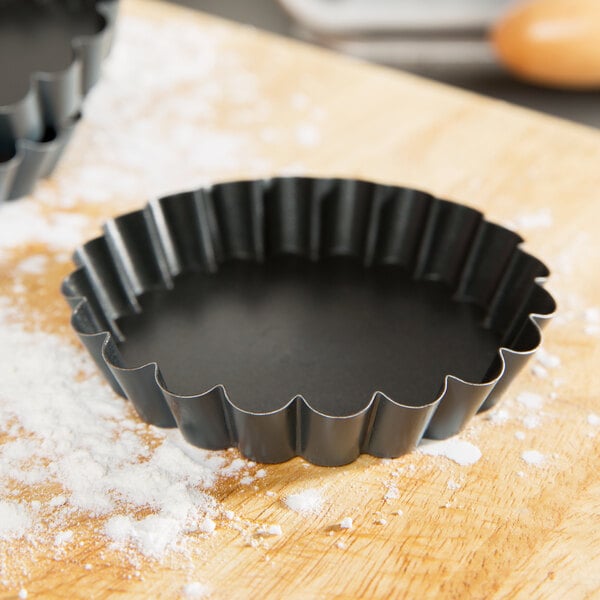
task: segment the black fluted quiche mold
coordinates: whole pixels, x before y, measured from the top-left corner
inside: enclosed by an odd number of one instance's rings
[[[0,94],[0,202],[29,194],[38,180],[50,174],[60,158],[80,117],[83,99],[99,78],[102,63],[111,46],[119,0],[0,0],[0,78],[2,82]]]
[[[392,458],[412,450],[423,436],[439,439],[457,434],[478,411],[492,407],[541,342],[541,328],[555,312],[555,302],[542,285],[549,272],[542,262],[522,250],[520,236],[486,220],[477,210],[411,189],[355,180],[291,178],[226,183],[165,197],[106,223],[104,235],[83,245],[74,256],[79,268],[66,278],[61,289],[72,308],[72,326],[115,391],[129,398],[144,421],[163,427],[178,426],[189,443],[208,449],[235,447],[252,460],[274,464],[300,455],[312,463],[335,466],[351,462],[362,453]],[[146,323],[152,344],[141,338],[142,354],[158,352],[190,374],[196,388],[183,390],[178,379],[165,372],[155,356],[131,365],[125,333],[162,308],[171,313],[165,327],[178,326],[178,340]],[[460,324],[474,318],[488,349],[483,348],[445,325],[446,310]],[[420,365],[435,365],[438,357],[470,373],[470,362],[479,364],[476,379],[469,381],[452,372],[419,372]],[[364,384],[371,391],[363,400],[345,405],[345,399]],[[208,364],[223,377],[216,381],[199,374]],[[384,391],[372,373],[392,382],[393,393]],[[332,398],[318,402],[320,382],[327,388]],[[282,388],[290,391],[278,399],[273,395]],[[254,401],[244,403],[245,388]],[[315,359],[310,356],[310,343],[315,344]],[[311,397],[305,397],[303,387],[311,387]],[[265,402],[255,388],[264,388]],[[336,352],[336,335],[343,347]]]

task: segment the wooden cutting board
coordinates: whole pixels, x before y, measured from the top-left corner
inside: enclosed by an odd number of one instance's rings
[[[600,138],[599,132],[393,71],[356,62],[317,49],[157,2],[124,0],[121,36],[135,26],[153,26],[157,40],[184,27],[199,37],[217,30],[224,51],[217,56],[218,68],[174,89],[169,88],[169,64],[158,65],[152,76],[165,78],[165,89],[131,112],[130,128],[154,102],[178,110],[176,101],[209,84],[226,93],[208,118],[214,130],[236,134],[243,130],[247,144],[243,150],[231,145],[236,161],[197,165],[198,179],[216,180],[260,176],[288,172],[359,177],[422,188],[481,209],[491,220],[514,223],[527,240],[526,247],[555,270],[548,286],[560,303],[559,317],[545,330],[545,347],[562,362],[543,379],[526,370],[513,385],[506,400],[513,416],[502,424],[479,416],[462,436],[481,448],[482,458],[472,466],[461,466],[445,458],[415,454],[388,462],[365,456],[346,468],[309,467],[299,459],[268,468],[255,489],[236,480],[222,482],[214,493],[219,501],[251,523],[279,523],[285,533],[256,548],[244,543],[236,531],[219,522],[215,536],[198,536],[194,576],[210,584],[213,598],[600,598],[600,429],[587,421],[591,413],[600,413],[599,386],[600,337],[583,311],[600,304]],[[82,543],[68,548],[56,561],[42,548],[29,548],[22,579],[30,598],[139,598],[178,597],[182,589],[182,565],[141,561],[137,567],[122,564],[92,532],[95,520],[82,518],[73,527]],[[0,294],[11,298],[29,318],[29,326],[73,340],[67,307],[57,290],[70,264],[42,243],[18,247],[0,263]],[[128,185],[99,202],[84,202],[101,181],[85,184],[85,180],[69,211],[90,217],[95,229],[105,217],[141,206],[148,198]],[[74,174],[86,166],[86,146],[103,133],[92,104],[54,180],[41,184],[41,191],[54,189],[63,173]],[[280,498],[305,486],[327,489],[325,508],[315,516],[303,517],[287,509]],[[515,396],[522,391],[538,392],[545,400],[540,427],[524,429]],[[42,277],[23,277],[17,298],[11,268],[28,256],[42,253],[54,259]],[[108,158],[97,167],[106,179],[122,176],[122,169]],[[241,87],[231,80],[227,65],[242,64],[248,80]],[[526,463],[520,455],[531,448],[544,454],[546,461],[538,467]],[[11,568],[11,553],[24,549],[2,542],[4,578]],[[166,108],[157,129],[157,145],[174,117]],[[50,219],[54,207],[38,193],[33,199]],[[16,598],[19,587],[0,584],[0,598]],[[342,532],[335,527],[347,515],[354,519],[353,529]],[[399,498],[384,498],[390,485],[398,486]],[[192,52],[193,41],[185,39],[180,52]],[[21,497],[31,498],[32,488],[22,487]],[[175,183],[188,188],[187,174]],[[99,565],[89,572],[83,567],[89,561]],[[250,98],[236,98],[242,87]],[[111,86],[110,77],[99,85]]]

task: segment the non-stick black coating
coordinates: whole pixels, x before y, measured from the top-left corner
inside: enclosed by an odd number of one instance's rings
[[[418,406],[434,401],[448,372],[472,382],[481,381],[498,351],[498,337],[481,326],[481,312],[471,305],[452,301],[448,287],[440,283],[412,281],[401,268],[387,267],[364,269],[357,260],[336,258],[313,263],[304,259],[269,260],[265,265],[239,261],[225,263],[216,274],[191,274],[178,278],[174,290],[148,293],[141,300],[142,314],[127,317],[118,322],[127,340],[120,347],[128,368],[157,360],[167,387],[174,393],[190,396],[222,383],[233,403],[246,410],[260,412],[278,410],[285,401],[301,393],[316,410],[337,416],[351,414],[362,409],[375,391],[381,391],[403,404]]]

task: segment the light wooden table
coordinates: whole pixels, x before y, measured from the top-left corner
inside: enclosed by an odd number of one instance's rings
[[[587,421],[589,413],[600,413],[598,364],[600,360],[599,336],[584,332],[583,309],[600,305],[600,133],[393,71],[355,62],[323,51],[163,4],[138,0],[123,1],[122,22],[153,26],[158,37],[183,29],[202,35],[217,30],[223,52],[217,55],[217,68],[182,87],[147,100],[166,105],[204,85],[226,86],[231,97],[215,100],[208,118],[216,131],[245,135],[243,151],[232,145],[232,159],[195,164],[198,180],[270,175],[287,171],[366,178],[422,188],[482,209],[491,220],[523,224],[528,249],[556,270],[548,285],[564,311],[545,331],[545,346],[563,362],[546,380],[525,371],[509,392],[509,405],[521,390],[537,391],[547,399],[541,427],[527,431],[524,442],[514,436],[520,425],[515,418],[500,426],[480,416],[463,436],[482,449],[483,459],[467,468],[445,459],[414,454],[389,463],[365,456],[345,468],[304,467],[301,459],[268,468],[258,493],[235,481],[223,482],[215,493],[223,505],[255,523],[280,523],[286,534],[272,541],[267,552],[244,545],[235,531],[219,524],[219,535],[196,541],[202,553],[195,570],[211,584],[214,598],[600,598],[600,436]],[[58,562],[32,551],[27,584],[30,598],[177,597],[181,589],[181,572],[176,565],[163,566],[142,562],[138,574],[106,553],[105,566],[88,572],[82,566],[103,549],[103,543],[90,537],[88,543],[68,549]],[[65,258],[41,244],[16,247],[0,271],[0,294],[11,297],[11,266],[31,254],[46,253],[55,260],[42,277],[21,278],[26,294],[13,298],[38,328],[72,339],[67,306],[57,292],[61,278],[71,269]],[[114,172],[115,182],[103,202],[85,202],[95,185],[82,188],[69,211],[86,215],[95,229],[105,217],[142,205],[153,183],[118,187],[118,168],[108,157],[101,166],[107,185]],[[87,117],[54,180],[43,184],[34,200],[48,216],[54,211],[51,198],[62,178],[78,173],[86,165],[86,149],[101,131],[90,104]],[[332,501],[320,515],[306,519],[286,509],[278,498],[301,485],[325,485]],[[237,99],[228,67],[232,63],[241,64],[256,90],[248,101]],[[552,457],[542,469],[526,465],[520,454],[530,447]],[[354,518],[354,530],[330,537],[329,528],[347,514]],[[184,169],[169,182],[173,189],[188,187],[193,177]],[[401,498],[385,502],[386,484],[397,484]],[[0,587],[0,598],[13,598],[18,590]],[[83,518],[77,527],[84,533],[94,524]],[[564,380],[550,401],[554,379]],[[541,226],[527,227],[541,211]],[[458,490],[448,488],[450,478],[462,483]],[[393,470],[415,465],[392,479]],[[340,539],[347,545],[344,551],[335,545]],[[165,109],[164,126],[172,119]]]

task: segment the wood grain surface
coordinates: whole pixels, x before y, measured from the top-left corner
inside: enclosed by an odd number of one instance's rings
[[[461,437],[478,445],[483,457],[472,466],[461,466],[445,458],[413,454],[388,462],[364,456],[345,468],[318,468],[298,459],[266,469],[266,476],[249,487],[226,479],[213,491],[218,500],[250,523],[280,523],[284,535],[250,546],[227,523],[218,523],[215,536],[197,536],[193,577],[210,583],[214,599],[261,598],[599,598],[600,590],[600,430],[587,422],[589,413],[600,413],[598,364],[600,360],[599,336],[585,331],[584,309],[600,305],[600,133],[393,71],[355,62],[323,51],[164,4],[137,0],[123,1],[122,22],[152,23],[157,32],[195,27],[198,36],[217,28],[228,56],[242,62],[260,89],[260,99],[247,110],[265,111],[265,118],[243,119],[238,106],[225,100],[211,119],[216,129],[245,134],[247,155],[226,166],[198,165],[198,181],[260,176],[287,172],[358,177],[413,186],[477,207],[492,220],[522,225],[527,249],[547,262],[554,272],[548,285],[560,304],[559,315],[545,331],[545,348],[561,358],[561,366],[544,379],[525,371],[514,384],[506,399],[511,418],[501,425],[479,415]],[[162,564],[142,559],[136,567],[122,561],[95,532],[99,524],[84,515],[72,527],[84,543],[72,545],[57,560],[44,548],[27,548],[27,542],[3,543],[5,574],[15,567],[11,557],[18,556],[29,598],[178,598],[190,567],[174,559]],[[27,318],[27,326],[57,334],[76,343],[68,325],[69,311],[58,291],[60,280],[71,268],[67,260],[41,243],[18,246],[0,264],[0,295],[10,298]],[[147,195],[126,187],[100,202],[85,202],[90,188],[83,187],[68,211],[88,217],[92,236],[104,218],[143,205]],[[54,178],[40,188],[51,191],[63,175],[85,168],[85,148],[99,131],[88,117]],[[321,513],[306,518],[286,508],[281,499],[287,494],[311,487],[322,488],[326,501]],[[541,394],[546,399],[539,427],[525,431],[525,440],[516,438],[523,410],[513,398],[524,390]],[[13,269],[24,257],[46,253],[52,260],[43,277],[20,275],[20,294],[14,292]],[[170,89],[148,102],[165,103],[209,82],[201,77],[182,89]],[[318,130],[305,128],[302,97],[317,108]],[[520,454],[532,448],[548,457],[540,468],[525,463]],[[34,201],[49,218],[55,209],[52,202],[35,195]],[[343,532],[335,527],[345,515],[354,519],[353,529]],[[16,598],[19,587],[0,586],[0,598]],[[108,156],[102,167],[106,178],[119,171]],[[265,127],[291,137],[275,143],[265,133]],[[210,73],[213,86],[227,75],[225,66]],[[399,487],[398,499],[384,499],[390,484]],[[23,499],[40,491],[22,487]],[[530,215],[547,215],[533,227]],[[83,568],[89,561],[96,565],[90,572]],[[190,187],[184,177],[177,186]],[[291,143],[297,133],[302,143]]]

